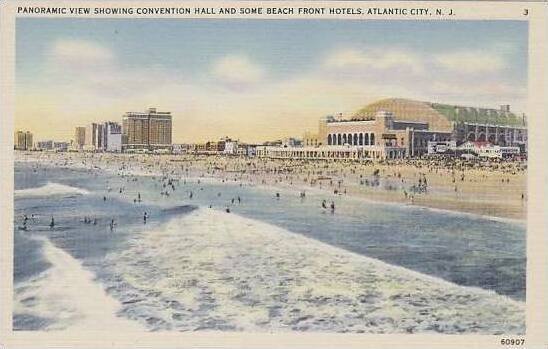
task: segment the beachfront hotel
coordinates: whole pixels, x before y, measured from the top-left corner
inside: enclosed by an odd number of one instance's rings
[[[17,150],[29,150],[33,149],[33,134],[29,131],[20,131],[20,130],[15,133],[14,138],[14,148]]]
[[[134,151],[163,150],[170,150],[172,143],[172,119],[171,112],[159,112],[154,108],[150,108],[145,112],[127,112],[122,119],[122,150],[130,152]]]
[[[428,142],[443,142],[454,141],[458,145],[468,142],[487,142],[499,146],[519,147],[521,152],[527,153],[527,131],[525,117],[519,117],[510,111],[510,105],[504,105],[499,109],[467,107],[394,98],[377,101],[362,108],[346,119],[342,115],[322,117],[319,123],[318,134],[307,132],[303,138],[303,147],[273,146],[261,146],[257,148],[257,156],[278,158],[331,159],[369,159],[374,160],[418,157],[428,154]]]
[[[80,126],[75,128],[74,142],[74,146],[75,150],[83,150],[85,145],[86,137],[85,138],[86,132],[86,128],[84,127],[80,127]]]

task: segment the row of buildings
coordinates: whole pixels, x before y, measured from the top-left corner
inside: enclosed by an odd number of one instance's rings
[[[468,141],[458,146],[455,141],[432,141],[428,143],[428,156],[435,156],[451,157],[476,158],[502,159],[513,158],[521,158],[524,154],[518,146],[507,146],[495,145],[485,141]]]
[[[170,112],[159,112],[153,107],[144,112],[128,112],[123,115],[121,124],[117,122],[93,123],[85,127],[76,127],[73,143],[67,148],[80,151],[131,152],[160,152],[237,155],[276,158],[327,159],[368,159],[372,160],[422,157],[429,154],[429,144],[443,142],[454,142],[456,148],[468,143],[483,143],[498,147],[498,153],[513,153],[517,150],[521,154],[527,154],[527,129],[525,117],[519,117],[511,112],[509,104],[495,109],[458,106],[405,99],[392,98],[378,101],[362,108],[348,118],[340,114],[320,118],[317,132],[306,132],[301,140],[293,138],[260,144],[245,144],[227,137],[211,142],[182,145],[172,145],[172,117]],[[32,133],[19,131],[16,136],[16,149],[32,149]],[[53,143],[48,148],[63,149],[62,144]]]
[[[341,114],[321,118],[317,133],[308,132],[304,134],[302,145],[298,147],[274,146],[257,148],[257,156],[281,158],[326,159],[389,159],[421,157],[427,155],[429,142],[455,142],[456,146],[471,142],[481,142],[495,146],[502,152],[514,152],[517,148],[520,154],[527,154],[527,130],[525,116],[519,117],[510,111],[510,105],[504,105],[497,109],[467,107],[393,98],[378,101],[362,108],[353,115],[346,118]]]
[[[159,112],[154,108],[150,108],[144,112],[128,112],[123,115],[121,124],[117,122],[109,121],[102,123],[92,123],[85,127],[76,127],[74,139],[74,150],[114,152],[131,152],[165,150],[171,149],[172,143],[172,117],[170,112]]]
[[[35,150],[58,151],[66,151],[70,149],[72,143],[60,141],[47,140],[35,142],[33,141],[34,137],[32,132],[28,131],[22,131],[20,130],[15,132],[14,139],[14,150],[23,150],[28,151]]]
[[[74,137],[71,143],[48,140],[33,143],[33,134],[29,131],[17,131],[15,134],[14,149],[19,150],[75,151],[112,152],[137,152],[160,151],[171,151],[172,145],[172,117],[170,112],[159,112],[153,107],[144,112],[128,112],[123,115],[122,122],[109,121],[101,123],[91,123],[86,126],[79,126],[75,128]]]

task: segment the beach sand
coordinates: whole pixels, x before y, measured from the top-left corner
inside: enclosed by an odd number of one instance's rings
[[[362,163],[346,161],[317,161],[270,159],[226,156],[186,155],[144,155],[126,154],[17,152],[16,161],[29,160],[42,161],[60,165],[107,169],[114,171],[125,171],[129,174],[168,174],[183,177],[211,177],[248,184],[306,191],[317,190],[385,202],[393,202],[502,218],[522,220],[526,219],[527,194],[527,171],[524,163],[512,162],[472,164],[459,163],[451,165],[440,161],[424,160],[397,161],[381,163]],[[412,191],[424,184],[424,178],[427,183],[425,192]]]

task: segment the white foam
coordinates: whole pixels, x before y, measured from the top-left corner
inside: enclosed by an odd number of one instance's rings
[[[121,331],[135,331],[142,330],[138,323],[115,315],[120,309],[119,302],[106,294],[101,285],[95,281],[93,273],[83,268],[81,264],[69,254],[63,250],[54,246],[47,238],[33,237],[43,241],[44,255],[48,262],[52,264],[51,268],[31,279],[15,285],[14,314],[24,314],[53,319],[53,322],[44,330],[97,331],[110,331],[114,329]]]
[[[150,316],[150,308],[161,308],[153,315],[159,319],[151,329],[182,330],[213,329],[211,322],[236,330],[255,331],[284,331],[291,330],[364,332],[378,333],[420,332],[469,333],[523,333],[525,304],[489,291],[456,285],[449,282],[353,253],[262,222],[210,209],[199,209],[190,214],[174,219],[159,229],[135,236],[130,248],[121,253],[111,255],[106,264],[114,265],[124,284],[143,293],[139,298],[145,299],[139,306],[143,316]],[[182,305],[174,310],[166,306],[166,300],[178,302]]]
[[[14,192],[17,197],[39,197],[44,196],[67,195],[85,195],[89,194],[89,191],[79,188],[65,185],[57,183],[50,182],[45,185],[40,187],[24,189],[15,190]]]

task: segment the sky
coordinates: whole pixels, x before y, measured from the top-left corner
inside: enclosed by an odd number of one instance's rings
[[[73,137],[75,127],[102,121],[120,121],[125,111],[143,111],[150,107],[173,113],[173,142],[201,142],[227,136],[249,142],[272,140],[290,136],[301,136],[307,130],[315,132],[321,116],[339,113],[349,116],[361,107],[381,98],[395,97],[461,105],[498,108],[502,104],[510,104],[513,112],[525,111],[527,95],[527,21],[386,21],[342,20],[137,19],[59,19],[19,18],[16,25],[16,128],[33,131],[36,140],[67,140]]]

